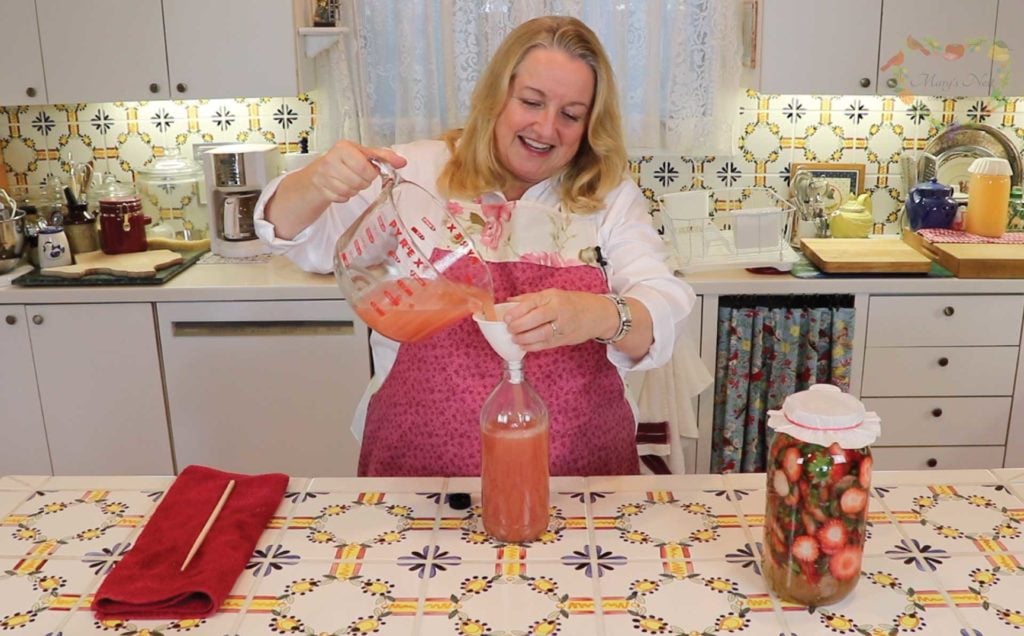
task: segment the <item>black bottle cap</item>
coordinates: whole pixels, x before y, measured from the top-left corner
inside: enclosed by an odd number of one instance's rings
[[[470,495],[467,493],[451,493],[447,495],[447,502],[450,507],[455,510],[465,510],[470,508],[472,504]]]

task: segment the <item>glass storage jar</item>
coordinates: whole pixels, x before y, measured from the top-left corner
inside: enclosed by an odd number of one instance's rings
[[[781,410],[769,412],[768,426],[775,432],[770,448],[767,466],[767,485],[763,567],[764,576],[770,589],[783,600],[809,606],[821,606],[837,602],[847,596],[856,586],[861,570],[873,459],[869,447],[879,436],[880,420],[874,412],[866,412],[860,401],[832,385],[818,384],[787,397]]]
[[[179,153],[179,149],[175,147],[166,149],[164,156],[156,158],[150,167],[138,169],[136,177],[137,186],[143,203],[143,213],[154,220],[148,233],[177,239],[196,240],[206,238],[209,227],[209,219],[205,207],[200,200],[202,169],[197,163]]]

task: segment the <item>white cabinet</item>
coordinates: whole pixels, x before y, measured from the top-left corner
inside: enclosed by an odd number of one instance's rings
[[[39,23],[39,33],[48,90],[48,101],[53,104],[122,101],[139,101],[169,98],[161,0],[36,0]]]
[[[865,340],[861,397],[867,408],[878,412],[883,422],[882,436],[875,449],[876,467],[881,469],[970,468],[1002,467],[1016,385],[1022,321],[1024,317],[1024,295],[995,296],[967,295],[961,296],[875,296],[870,299]]]
[[[874,94],[878,63],[879,22],[882,11],[882,0],[862,0],[854,3],[841,0],[760,0],[761,28],[756,40],[758,49],[755,75],[751,79],[752,86],[764,93],[865,94]]]
[[[905,92],[916,95],[986,96],[990,94],[991,59],[988,54],[996,29],[996,12],[999,4],[1009,4],[1011,0],[971,0],[885,0],[879,49],[879,92],[886,94]],[[894,56],[902,56],[902,62],[882,70]],[[1006,24],[1004,28],[1018,30],[1021,22]],[[972,41],[980,43],[974,51],[970,50]]]
[[[747,84],[763,93],[798,94],[893,94],[981,96],[990,94],[991,59],[988,53],[996,28],[998,6],[1000,30],[1010,39],[1018,32],[1024,10],[1018,0],[976,0],[968,3],[959,0],[864,0],[855,3],[840,0],[758,0],[759,23],[756,36],[757,58],[755,68],[749,73]],[[1024,80],[1017,78],[1019,92],[1024,92]],[[1007,89],[1004,94],[1019,94]]]
[[[300,93],[296,36],[301,0],[118,0],[36,0],[39,25],[38,42],[32,41],[30,51],[41,48],[49,103],[66,103],[295,95]]]
[[[0,104],[15,104],[19,105],[44,104],[47,100],[42,58],[39,46],[35,0],[5,0],[3,4],[3,19],[4,33],[0,41],[0,66]]]
[[[350,431],[353,414],[370,378],[368,332],[344,301],[318,301],[293,301],[158,303],[157,308],[173,441],[178,470],[194,463],[249,473],[279,471],[293,475],[349,476],[357,474],[358,443]]]
[[[296,39],[297,24],[292,0],[164,0],[164,23],[166,35],[167,61],[172,98],[179,99],[231,97],[290,96],[300,93]]]
[[[0,391],[0,460],[0,475],[23,474],[52,474],[44,424],[37,388],[26,311],[23,305],[0,306]]]
[[[166,474],[173,470],[152,306],[147,303],[123,304],[89,304],[4,306],[3,313],[17,317],[14,327],[27,322],[28,343],[16,330],[11,349],[21,366],[27,364],[26,344],[33,364],[19,372],[34,375],[32,387],[22,379],[19,399],[40,404],[53,474]],[[30,403],[12,406],[27,416],[21,426],[28,435],[22,445],[33,452],[32,464],[42,468],[35,410]],[[4,388],[4,409],[11,407]]]

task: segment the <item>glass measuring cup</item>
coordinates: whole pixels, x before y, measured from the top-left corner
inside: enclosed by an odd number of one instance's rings
[[[421,186],[401,178],[392,166],[383,161],[373,160],[381,172],[382,192],[338,239],[335,249],[334,270],[337,282],[354,310],[369,327],[389,338],[402,342],[420,341],[476,312],[493,315],[493,289],[489,270],[469,236],[438,200]]]

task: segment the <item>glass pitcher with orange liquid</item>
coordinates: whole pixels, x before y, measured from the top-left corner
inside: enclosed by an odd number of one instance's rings
[[[416,342],[476,312],[493,313],[493,289],[489,270],[469,236],[433,195],[419,185],[401,178],[392,166],[384,162],[373,160],[380,169],[383,186],[379,196],[338,239],[335,249],[334,272],[339,285],[353,309],[369,327],[389,338],[402,342]]]

